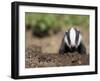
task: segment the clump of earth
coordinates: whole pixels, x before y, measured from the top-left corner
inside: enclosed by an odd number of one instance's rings
[[[53,53],[51,54],[47,53],[49,54],[45,53],[42,53],[41,51],[41,47],[33,45],[34,46],[29,46],[31,47],[26,49],[25,60],[25,67],[28,68],[43,67],[52,67],[67,66],[71,66],[84,65],[88,65],[89,63],[89,55],[85,54],[80,54],[76,52],[72,53],[67,53],[63,54],[63,55],[58,53],[54,54]]]

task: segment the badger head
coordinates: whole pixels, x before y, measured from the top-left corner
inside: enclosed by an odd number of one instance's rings
[[[80,44],[82,40],[82,36],[79,30],[75,29],[76,28],[73,28],[69,29],[69,30],[65,32],[65,35],[64,40],[68,47],[71,48],[77,48]]]

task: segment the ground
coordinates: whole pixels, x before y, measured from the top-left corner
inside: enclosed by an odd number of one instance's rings
[[[25,39],[26,37],[25,46],[26,44],[25,49],[25,67],[28,68],[43,67],[49,67],[64,66],[69,66],[84,65],[88,65],[89,63],[89,35],[88,31],[87,31],[80,29],[81,30],[82,30],[83,37],[84,37],[83,41],[86,47],[87,51],[87,53],[85,54],[80,54],[76,52],[72,53],[67,53],[63,55],[59,54],[58,52],[63,36],[65,31],[64,30],[66,29],[63,29],[63,30],[56,34],[55,35],[51,33],[51,35],[43,38],[39,38],[35,36],[32,36],[32,34],[31,30],[27,31],[26,32]]]

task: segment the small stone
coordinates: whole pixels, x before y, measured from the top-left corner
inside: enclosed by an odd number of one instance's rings
[[[79,59],[78,64],[82,64],[82,63]]]

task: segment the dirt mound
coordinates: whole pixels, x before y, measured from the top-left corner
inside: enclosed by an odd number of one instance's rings
[[[69,53],[62,55],[58,53],[55,54],[51,53],[53,54],[46,53],[42,53],[41,51],[41,47],[39,46],[33,45],[29,47],[25,50],[25,67],[28,68],[44,67],[54,67],[65,66],[69,66],[84,65],[88,65],[89,63],[89,53],[88,55],[84,54],[82,54],[82,55],[76,52],[72,53]]]

